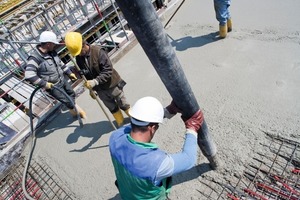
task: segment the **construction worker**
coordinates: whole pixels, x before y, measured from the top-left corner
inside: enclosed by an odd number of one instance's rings
[[[227,33],[232,31],[232,21],[229,9],[231,2],[231,0],[214,0],[214,7],[216,15],[216,19],[218,20],[219,24],[219,34],[220,38],[225,38],[227,35]]]
[[[115,173],[117,179],[115,183],[119,190],[121,198],[125,200],[154,199],[167,199],[171,188],[171,179],[172,175],[185,171],[191,168],[196,164],[197,156],[197,131],[200,127],[203,121],[203,116],[200,110],[195,113],[190,119],[184,120],[186,129],[185,134],[185,139],[182,151],[174,154],[169,154],[159,149],[157,145],[151,142],[159,127],[159,123],[162,123],[164,116],[164,109],[161,103],[155,97],[143,97],[137,101],[129,111],[131,118],[131,123],[118,129],[111,134],[109,141],[109,147]],[[174,111],[175,103],[165,108],[166,112],[171,106]]]
[[[81,70],[80,69],[80,73],[86,77],[87,81],[85,82],[85,86],[89,89],[95,91],[99,97],[115,118],[116,122],[119,127],[123,125],[124,119],[123,115],[121,111],[122,110],[129,116],[128,109],[129,111],[130,106],[124,94],[123,89],[126,83],[120,76],[113,66],[106,52],[102,49],[100,45],[90,45],[85,41],[83,39],[81,34],[77,32],[70,32],[66,34],[65,41],[67,47],[69,51],[72,56],[76,56],[76,62]],[[89,94],[93,97],[95,95]]]
[[[39,40],[40,44],[37,45],[35,53],[34,53],[28,57],[28,61],[25,70],[25,79],[34,85],[42,87],[51,95],[66,106],[74,117],[78,115],[76,111],[77,110],[82,118],[86,118],[86,114],[75,102],[75,93],[67,79],[65,79],[64,74],[65,74],[73,81],[77,80],[76,76],[61,60],[55,50],[55,46],[59,44],[56,34],[50,31],[45,31],[40,34]],[[74,102],[70,102],[69,98],[65,96],[62,92],[56,89],[53,89],[53,86],[63,90],[74,100]]]

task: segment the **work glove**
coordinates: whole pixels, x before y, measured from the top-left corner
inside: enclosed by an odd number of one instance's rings
[[[45,89],[50,89],[55,85],[53,83],[47,82],[45,86]]]
[[[76,75],[73,73],[72,72],[69,76],[69,77],[72,81],[76,81],[77,79]]]
[[[198,110],[193,116],[188,119],[184,119],[182,116],[182,120],[184,121],[186,129],[195,131],[196,132],[198,131],[202,124],[204,120],[204,118],[203,114],[201,110]]]
[[[178,113],[182,113],[182,111],[178,108],[173,100],[172,100],[170,104],[171,105],[169,105],[165,108],[164,109],[164,118],[166,118],[170,119]]]
[[[91,90],[90,91],[89,93],[92,99],[96,99],[96,95],[97,97],[96,93]]]
[[[90,80],[88,80],[84,83],[85,87],[88,87],[86,88],[91,89],[97,85],[98,85],[98,81],[94,79]]]

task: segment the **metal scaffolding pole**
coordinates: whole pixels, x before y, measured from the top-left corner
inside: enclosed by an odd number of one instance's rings
[[[126,32],[121,20],[120,16],[117,10],[115,5],[114,4],[113,0],[110,0],[113,7],[116,13],[119,20],[119,22],[124,33],[126,37],[127,41],[129,41],[129,39]]]

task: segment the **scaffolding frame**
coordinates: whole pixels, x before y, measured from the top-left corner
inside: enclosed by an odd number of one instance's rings
[[[0,19],[0,89],[1,100],[0,105],[2,109],[1,118],[1,122],[18,132],[24,131],[15,126],[13,117],[17,114],[22,115],[22,119],[28,117],[26,111],[30,93],[18,90],[12,86],[6,86],[7,81],[14,79],[21,81],[29,91],[33,91],[35,87],[23,81],[24,71],[28,56],[36,52],[36,46],[38,43],[39,36],[43,31],[48,30],[54,31],[62,43],[67,32],[74,31],[80,32],[88,43],[100,44],[107,51],[109,56],[111,56],[128,43],[134,39],[134,35],[127,23],[115,0],[41,0],[21,1],[7,0],[15,2],[16,9],[4,16],[1,12]],[[66,47],[62,45],[58,45],[56,49],[59,56],[65,64],[71,67],[75,64],[71,58]],[[43,98],[48,100],[47,108],[53,106],[57,106],[58,102],[45,94]],[[34,117],[41,118],[45,117],[51,108],[50,108],[41,113],[37,113]],[[72,84],[73,88],[77,87],[80,80]],[[156,9],[156,0],[150,0]],[[25,120],[27,124],[25,128],[29,126],[28,120]],[[122,38],[117,38],[122,34]]]

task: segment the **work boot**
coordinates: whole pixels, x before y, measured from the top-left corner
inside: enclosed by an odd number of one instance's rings
[[[220,168],[221,166],[221,164],[219,160],[217,155],[213,155],[215,156],[208,156],[207,158],[209,162],[210,167],[214,170],[216,170]]]
[[[116,112],[114,113],[112,113],[114,118],[115,118],[116,122],[119,128],[120,127],[123,125],[124,119],[123,115],[120,109]]]
[[[69,111],[73,117],[77,117],[77,113],[75,109],[69,109]]]
[[[220,38],[226,38],[227,34],[227,28],[228,30],[227,25],[227,24],[223,25],[220,25],[219,28],[219,34]]]
[[[82,108],[80,108],[77,104],[75,105],[78,112],[81,118],[86,119],[87,117],[85,111],[82,110]],[[77,117],[77,113],[75,109],[76,108],[72,109],[69,109],[70,112],[73,117]]]
[[[227,31],[230,32],[232,31],[232,22],[231,18],[227,20]]]

